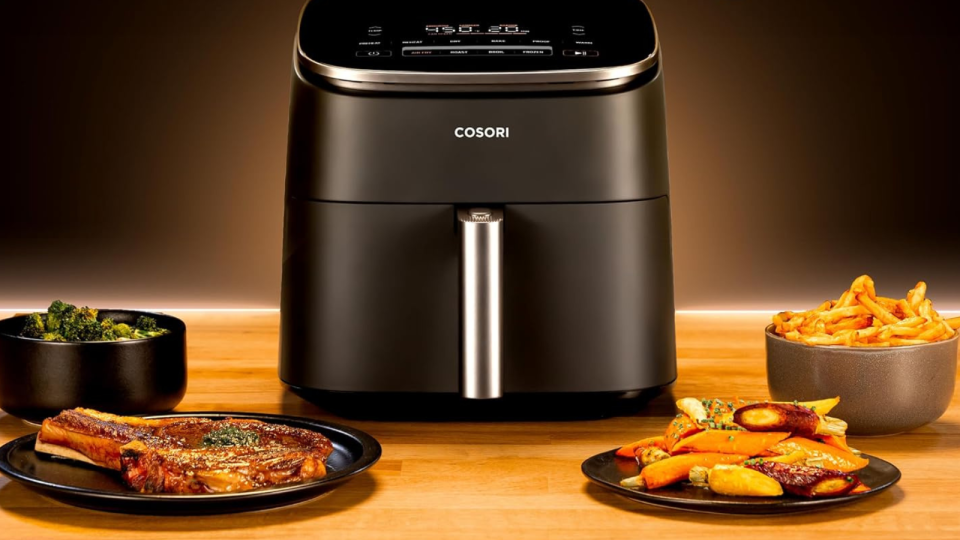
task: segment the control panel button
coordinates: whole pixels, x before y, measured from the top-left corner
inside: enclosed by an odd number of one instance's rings
[[[370,50],[360,50],[356,51],[356,57],[388,57],[392,56],[392,51],[388,50],[379,50],[374,49]]]
[[[552,47],[542,46],[483,46],[474,45],[461,47],[448,46],[404,47],[401,54],[406,57],[413,56],[485,56],[489,57],[496,56],[552,56],[553,52]]]
[[[572,25],[570,29],[571,34],[575,36],[586,36],[586,30],[585,26],[581,25]]]
[[[599,52],[595,50],[573,49],[563,49],[563,56],[570,57],[595,57],[599,56]]]
[[[376,25],[367,27],[367,35],[369,36],[376,37],[382,35],[383,31],[383,27]]]
[[[438,44],[443,44],[455,46],[459,46],[472,45],[477,42],[476,38],[451,37],[445,40],[438,39],[436,42]]]

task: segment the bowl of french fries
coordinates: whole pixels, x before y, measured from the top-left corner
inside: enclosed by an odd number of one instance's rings
[[[778,313],[766,330],[767,373],[770,395],[777,400],[813,399],[817,396],[839,395],[842,401],[836,412],[849,423],[849,433],[856,435],[888,435],[915,429],[938,419],[946,410],[953,395],[956,380],[960,317],[944,318],[933,308],[933,303],[926,295],[927,285],[921,281],[900,300],[877,295],[874,280],[865,275],[857,278],[837,300],[829,300],[808,311]]]

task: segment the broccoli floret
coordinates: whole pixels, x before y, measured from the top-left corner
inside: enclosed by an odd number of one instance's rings
[[[113,331],[117,339],[128,339],[133,338],[134,330],[128,325],[124,323],[119,323],[121,324],[117,324],[113,327]]]
[[[61,342],[65,341],[63,337],[58,333],[46,333],[41,337],[45,341],[50,341]]]
[[[116,326],[113,320],[109,318],[104,318],[100,323],[100,329],[101,333],[100,338],[101,341],[116,341],[117,339],[116,331],[115,330]]]
[[[76,306],[65,303],[59,300],[55,300],[49,307],[47,312],[46,325],[48,332],[60,332],[62,321],[70,316],[70,314],[76,310]]]
[[[137,330],[143,332],[154,332],[158,330],[157,326],[157,322],[154,318],[146,316],[140,316],[137,320],[135,325]]]
[[[157,323],[154,318],[146,316],[142,316],[137,319],[134,332],[134,337],[141,339],[155,337],[169,333],[168,330],[157,327]]]
[[[40,313],[31,313],[27,318],[23,329],[20,336],[38,339],[42,338],[44,333],[46,332],[45,325]]]
[[[97,319],[98,310],[87,307],[83,307],[70,312],[69,317],[62,320],[61,327],[61,334],[68,341],[100,341],[102,335],[100,323]]]

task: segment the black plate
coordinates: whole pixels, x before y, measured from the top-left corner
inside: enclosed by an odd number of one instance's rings
[[[358,430],[335,424],[290,416],[215,412],[190,412],[184,413],[144,416],[146,419],[188,417],[253,419],[316,431],[331,439],[334,449],[327,462],[328,472],[325,477],[311,481],[237,493],[181,495],[169,494],[144,494],[131,491],[122,484],[117,473],[70,460],[39,454],[34,451],[35,434],[20,437],[0,447],[0,472],[41,494],[72,505],[104,511],[139,514],[197,515],[230,513],[265,509],[297,503],[316,497],[342,482],[370,468],[381,456],[381,446],[372,436]]]
[[[820,510],[861,500],[886,490],[898,482],[902,474],[894,465],[881,459],[863,454],[871,463],[856,473],[871,490],[867,492],[831,498],[813,499],[801,498],[787,494],[781,497],[735,497],[716,494],[709,490],[684,483],[651,491],[629,489],[619,485],[620,480],[639,474],[637,461],[615,457],[615,449],[592,457],[583,462],[581,469],[584,475],[593,482],[620,495],[656,506],[699,512],[727,514],[784,514]]]

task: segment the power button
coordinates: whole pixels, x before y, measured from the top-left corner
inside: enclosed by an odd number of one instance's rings
[[[356,51],[356,57],[388,57],[392,56],[392,51],[388,50],[360,50]]]

